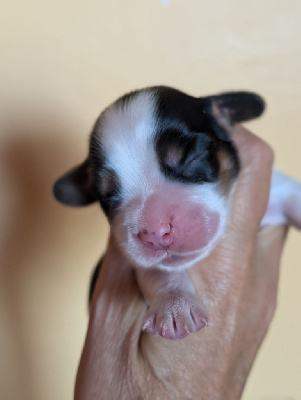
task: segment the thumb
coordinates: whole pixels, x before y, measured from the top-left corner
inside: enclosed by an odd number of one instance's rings
[[[124,381],[124,371],[122,366],[133,365],[137,364],[139,337],[141,333],[142,322],[146,309],[145,303],[139,290],[136,281],[134,271],[118,250],[114,239],[111,235],[108,248],[101,267],[101,272],[96,284],[90,308],[89,325],[77,375],[75,391],[75,399],[95,399],[95,388],[102,388],[102,398],[111,398],[111,393],[103,393],[104,388],[117,390],[116,383]],[[100,370],[101,366],[106,366]]]

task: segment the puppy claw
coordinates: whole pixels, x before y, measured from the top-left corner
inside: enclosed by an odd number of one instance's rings
[[[167,327],[165,323],[161,323],[161,328],[160,333],[162,337],[165,337],[167,329]]]
[[[142,327],[142,331],[145,331],[150,324],[150,320],[146,320],[143,325]]]

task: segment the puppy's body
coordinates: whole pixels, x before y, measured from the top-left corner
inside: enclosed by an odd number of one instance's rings
[[[119,246],[131,265],[135,267],[140,288],[150,305],[143,328],[150,333],[172,339],[181,338],[200,329],[207,324],[206,311],[195,293],[193,285],[185,270],[208,255],[222,236],[226,227],[232,189],[239,170],[239,159],[230,137],[232,124],[259,116],[265,107],[261,97],[251,93],[239,92],[201,98],[194,98],[172,88],[153,87],[125,95],[110,106],[100,115],[91,134],[89,156],[85,162],[58,180],[54,190],[56,198],[63,203],[76,206],[86,205],[98,199],[110,222],[112,232]],[[289,223],[300,226],[301,216],[295,210],[296,200],[292,196],[300,196],[300,185],[276,172],[273,177],[270,204],[262,223]]]

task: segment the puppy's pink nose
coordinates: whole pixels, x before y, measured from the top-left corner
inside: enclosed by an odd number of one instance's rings
[[[169,222],[168,224],[161,224],[157,226],[148,229],[144,229],[138,233],[138,237],[141,242],[146,246],[154,250],[163,250],[168,248],[173,242],[173,231],[172,226]]]

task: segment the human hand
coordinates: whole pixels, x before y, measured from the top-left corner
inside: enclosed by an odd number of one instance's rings
[[[146,306],[137,285],[134,272],[120,253],[112,237],[102,266],[100,277],[96,285],[90,309],[90,322],[78,372],[75,391],[75,400],[108,399],[192,399],[229,400],[239,399],[255,357],[265,335],[275,310],[279,272],[279,263],[286,234],[286,227],[265,227],[260,230],[260,223],[267,206],[273,158],[271,149],[259,139],[241,127],[236,127],[233,133],[233,139],[240,155],[241,169],[235,188],[229,222],[225,236],[210,255],[189,270],[198,295],[207,308],[210,324],[197,333],[188,336],[184,339],[172,341],[141,332],[142,322],[146,312]]]

